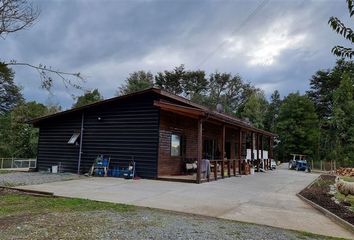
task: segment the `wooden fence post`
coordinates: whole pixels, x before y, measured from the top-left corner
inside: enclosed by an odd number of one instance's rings
[[[334,170],[336,171],[337,170],[336,167],[336,160],[334,160]]]
[[[222,152],[221,156],[222,164],[221,166],[222,168],[221,175],[222,173],[222,178],[224,178],[224,168],[225,152],[225,140],[226,128],[224,124],[222,127]]]

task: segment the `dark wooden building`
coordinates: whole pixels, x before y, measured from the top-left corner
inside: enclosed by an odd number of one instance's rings
[[[213,174],[214,178],[229,176],[241,172],[240,166],[246,158],[246,148],[256,150],[256,154],[252,154],[252,161],[263,160],[264,167],[269,165],[268,159],[272,158],[272,150],[273,134],[253,127],[245,122],[225,114],[210,110],[203,106],[193,103],[186,99],[155,88],[146,90],[123,96],[112,98],[81,107],[38,118],[31,121],[34,126],[39,128],[39,134],[37,164],[38,170],[48,170],[51,166],[60,164],[62,171],[81,173],[87,173],[97,156],[102,154],[111,156],[111,165],[127,164],[133,158],[136,164],[136,175],[145,178],[164,178],[186,175],[186,164],[192,164],[195,160],[198,167],[195,181],[199,182],[203,180],[200,171],[200,164],[203,157],[208,159],[219,168],[214,167]],[[269,156],[265,160],[263,156],[264,149],[268,150]]]

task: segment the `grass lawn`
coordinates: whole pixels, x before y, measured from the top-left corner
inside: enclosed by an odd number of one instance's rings
[[[354,177],[346,176],[340,176],[342,177],[339,177],[345,181],[350,182],[354,182]]]
[[[100,202],[88,200],[55,197],[35,196],[0,188],[0,240],[21,239],[86,239],[166,239],[235,239],[273,239],[284,240],[291,239],[295,240],[302,239],[312,240],[317,239],[340,239],[338,238],[326,237],[299,231],[293,231],[259,225],[199,216],[136,207],[128,205]]]
[[[24,194],[3,194],[2,196],[0,191],[0,217],[17,215],[20,214],[37,214],[51,212],[78,211],[84,211],[107,210],[121,212],[132,211],[135,207],[122,204],[106,203],[82,199],[68,198],[46,197],[38,197],[30,195]]]

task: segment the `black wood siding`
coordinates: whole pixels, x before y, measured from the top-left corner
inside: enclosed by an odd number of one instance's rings
[[[39,170],[44,171],[48,170],[52,165],[57,165],[61,164],[62,169],[65,171],[73,172],[77,171],[78,158],[79,150],[79,145],[71,145],[67,143],[70,138],[74,132],[79,132],[81,127],[81,114],[79,113],[77,114],[72,114],[66,117],[61,117],[57,119],[49,121],[44,122],[40,127],[38,145],[37,166]]]
[[[111,156],[111,166],[127,164],[133,157],[136,163],[136,172],[138,176],[146,178],[157,178],[157,166],[159,134],[159,110],[153,106],[153,101],[157,98],[152,94],[140,95],[118,101],[105,104],[101,106],[96,106],[85,110],[81,165],[80,172],[85,174],[92,165],[96,157],[101,154]],[[79,150],[78,146],[67,145],[67,142],[74,131],[80,130],[81,124],[81,113],[76,116],[71,116],[61,117],[61,120],[44,127],[44,124],[40,124],[40,132],[38,156],[38,165],[40,170],[46,169],[60,160],[64,166],[65,171],[77,172]],[[53,139],[51,142],[46,139]]]

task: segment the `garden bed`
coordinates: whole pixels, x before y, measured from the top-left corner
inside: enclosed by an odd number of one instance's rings
[[[338,202],[334,201],[334,195],[330,193],[331,189],[331,184],[332,186],[335,184],[335,180],[336,176],[330,175],[321,175],[315,182],[308,187],[302,190],[299,194],[307,199],[320,206],[344,220],[353,225],[354,225],[354,212],[342,201]]]

